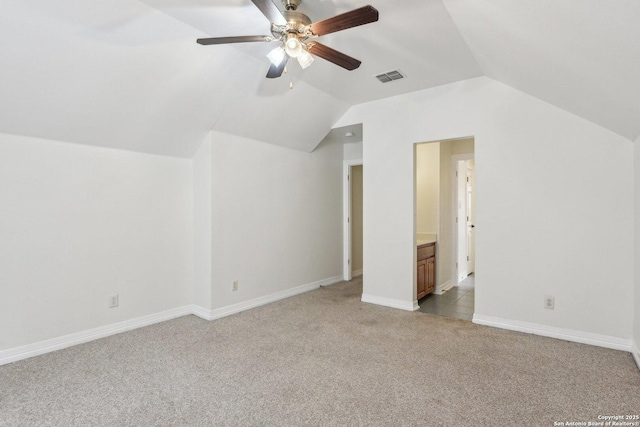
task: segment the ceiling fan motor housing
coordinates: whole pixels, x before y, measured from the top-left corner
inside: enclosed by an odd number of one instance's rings
[[[302,13],[294,11],[284,11],[283,15],[287,22],[286,26],[272,25],[271,32],[276,39],[285,40],[287,36],[294,36],[301,40],[305,40],[312,36],[309,27],[312,22],[308,16]]]
[[[290,11],[285,11],[283,14],[289,25],[296,26],[307,26],[312,23],[311,19],[306,15],[300,12]]]

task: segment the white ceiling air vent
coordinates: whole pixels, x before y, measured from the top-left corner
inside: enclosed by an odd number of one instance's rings
[[[393,70],[395,71],[392,71],[375,76],[379,81],[383,83],[387,83],[392,81],[401,79],[405,77],[401,72],[397,70]]]

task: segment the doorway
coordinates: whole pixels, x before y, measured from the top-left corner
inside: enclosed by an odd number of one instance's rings
[[[361,159],[344,161],[343,172],[343,234],[344,238],[343,245],[343,275],[345,281],[350,281],[354,277],[362,276],[363,272],[363,163]]]
[[[454,277],[456,278],[455,286],[459,286],[464,280],[475,272],[475,163],[472,156],[454,156],[455,170],[455,180],[456,184],[453,199],[455,202],[455,209],[453,210],[455,217],[455,232],[454,259],[456,260]],[[462,159],[459,157],[471,157]]]
[[[475,308],[475,194],[475,186],[474,137],[415,144],[415,223],[416,269],[414,275],[416,282],[416,300],[419,296],[426,295],[417,301],[420,311],[432,314],[466,320],[472,320]],[[420,292],[422,275],[418,264],[424,256],[431,256],[435,265],[435,287],[430,287],[426,293]]]

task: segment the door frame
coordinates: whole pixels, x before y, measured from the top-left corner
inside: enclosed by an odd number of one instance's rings
[[[363,166],[363,160],[361,159],[343,160],[343,280],[348,281],[352,279],[352,267],[351,263],[352,251],[352,234],[350,218],[351,216],[351,209],[352,195],[350,178],[351,172],[353,166]]]
[[[452,276],[454,280],[453,286],[458,286],[459,281],[458,278],[458,268],[457,264],[458,258],[458,225],[456,221],[458,210],[457,201],[458,203],[458,190],[457,179],[458,161],[475,160],[475,153],[467,153],[463,154],[452,155],[452,184],[453,182],[452,189],[453,193],[452,198],[452,236],[452,264],[453,274]]]

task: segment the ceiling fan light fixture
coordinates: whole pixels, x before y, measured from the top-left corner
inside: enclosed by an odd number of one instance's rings
[[[306,69],[307,68],[314,62],[314,58],[313,57],[306,49],[303,49],[301,53],[299,54],[297,58],[298,62],[302,69]]]
[[[296,58],[304,51],[302,44],[298,38],[294,35],[289,35],[286,40],[285,45],[285,50],[287,54],[291,57]]]
[[[284,49],[280,46],[267,53],[267,57],[273,65],[278,66],[280,66],[285,59],[286,55],[286,53]]]

